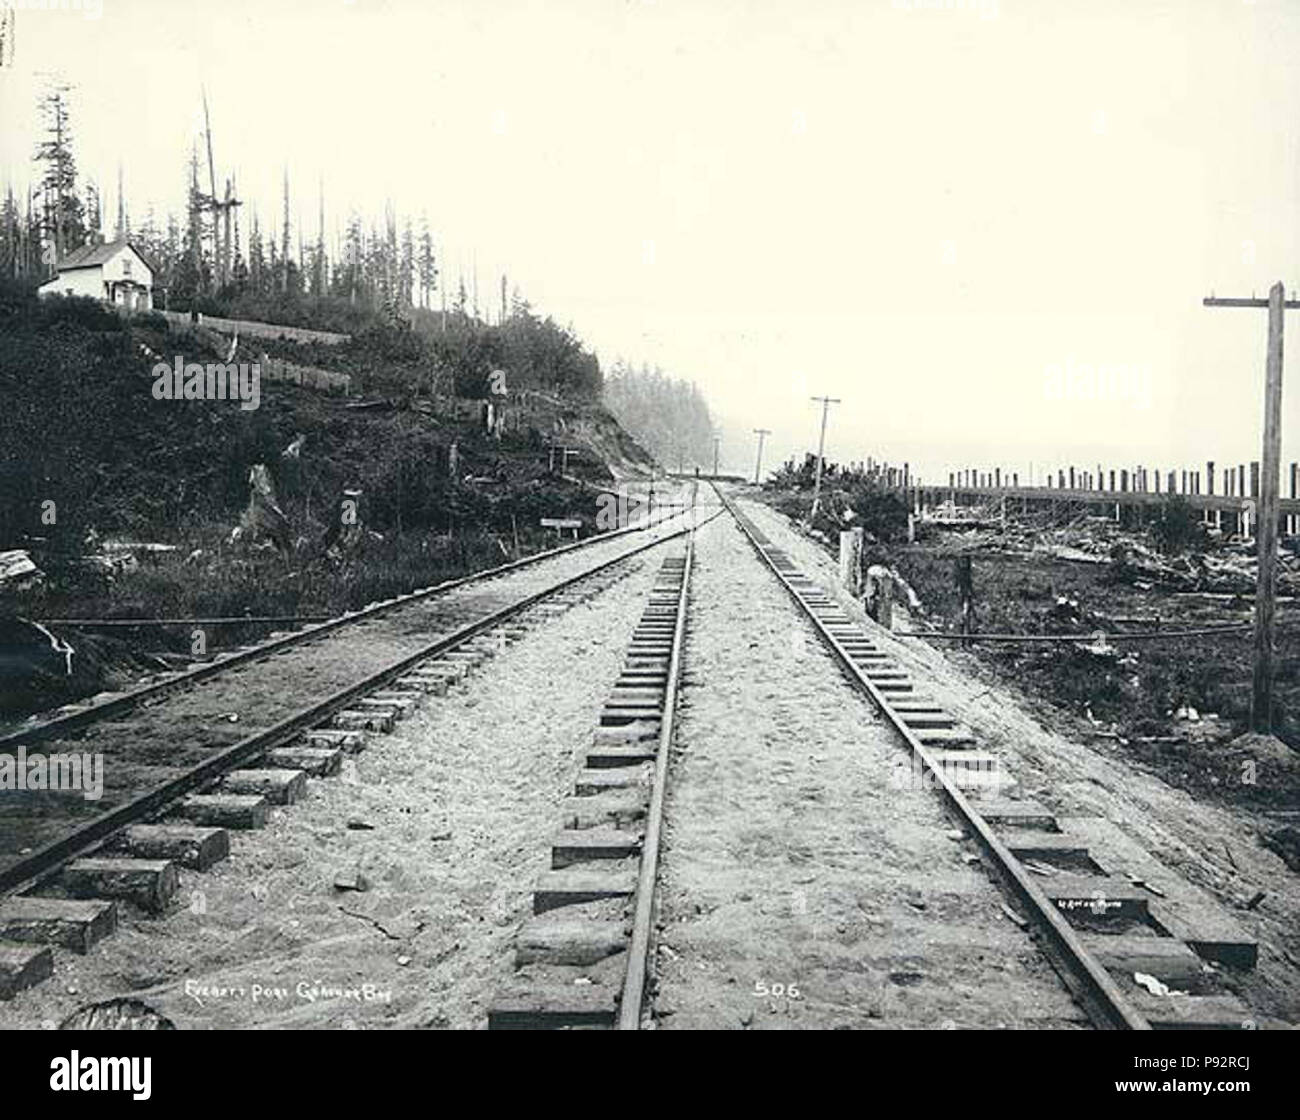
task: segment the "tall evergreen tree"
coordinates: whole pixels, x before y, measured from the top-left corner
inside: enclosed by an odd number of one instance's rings
[[[101,243],[104,239],[102,225],[102,211],[100,195],[97,185],[92,181],[88,181],[85,188],[85,218],[84,222],[87,241],[92,244]]]
[[[62,83],[55,83],[47,88],[38,105],[45,129],[45,139],[38,144],[35,158],[41,169],[40,186],[43,204],[42,229],[60,257],[83,244],[86,236],[82,202],[78,196],[76,163],[72,147],[73,138],[69,114],[69,95],[72,87]]]
[[[428,226],[427,219],[422,219],[418,255],[417,267],[421,297],[421,306],[430,307],[432,294],[437,286],[438,272],[432,238]]]
[[[283,182],[283,204],[281,238],[280,267],[282,271],[280,275],[280,291],[287,293],[289,289],[290,233],[290,200],[288,170],[286,166],[284,171]]]
[[[416,263],[414,234],[408,217],[404,224],[401,242],[400,257],[400,267],[398,289],[398,298],[402,307],[409,308],[414,305],[413,292]]]
[[[181,254],[175,272],[173,294],[182,301],[190,304],[207,288],[210,274],[205,256],[204,197],[199,186],[199,169],[197,149],[192,144],[189,165],[188,199],[185,231]]]
[[[250,290],[257,296],[265,295],[267,290],[267,268],[262,236],[256,211],[252,215],[249,237],[248,266],[248,277]]]

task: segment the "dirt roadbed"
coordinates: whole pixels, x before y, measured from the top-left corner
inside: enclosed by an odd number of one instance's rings
[[[837,563],[825,550],[792,528],[786,517],[757,502],[744,502],[744,508],[764,532],[781,544],[805,573],[819,580],[855,618],[868,625],[881,648],[917,677],[945,709],[972,728],[981,746],[1007,759],[1023,793],[1065,817],[1097,816],[1113,822],[1160,862],[1219,901],[1242,928],[1259,941],[1259,961],[1253,970],[1220,969],[1221,980],[1262,1018],[1300,1024],[1300,877],[1260,841],[1261,817],[1245,807],[1208,804],[1152,774],[1064,733],[1050,706],[1015,689],[971,655],[938,648],[919,640],[892,637],[865,617],[860,604],[839,589]],[[1263,898],[1248,906],[1262,890]]]
[[[701,529],[697,545],[681,706],[668,795],[656,965],[655,1021],[663,1029],[755,1029],[1075,1027],[1086,1021],[1030,937],[1005,916],[1001,895],[957,835],[938,798],[930,790],[896,788],[895,767],[905,755],[869,701],[847,684],[785,592],[759,561],[730,517]]]

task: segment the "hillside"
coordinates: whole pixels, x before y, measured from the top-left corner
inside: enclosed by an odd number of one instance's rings
[[[26,549],[42,577],[0,584],[0,617],[169,617],[328,614],[504,561],[554,542],[554,532],[538,526],[541,517],[577,518],[594,532],[597,506],[591,489],[560,477],[561,456],[550,447],[569,448],[567,475],[599,485],[648,472],[652,459],[592,396],[562,389],[505,387],[497,432],[484,431],[481,400],[455,393],[465,375],[407,331],[372,329],[340,347],[302,346],[280,341],[236,354],[240,362],[269,357],[346,372],[363,392],[345,396],[263,379],[257,409],[242,409],[238,400],[155,400],[151,370],[158,360],[207,363],[225,360],[231,343],[205,329],[170,330],[158,315],[126,321],[88,301],[46,301],[11,295],[0,304],[0,552]],[[250,504],[250,472],[263,465],[274,497]],[[0,706],[33,706],[65,695],[40,695],[0,698]]]
[[[604,400],[618,421],[661,462],[672,469],[688,469],[692,466],[706,466],[712,463],[718,426],[701,391],[692,381],[667,376],[661,369],[644,366],[638,370],[619,360],[614,362],[604,382]]]

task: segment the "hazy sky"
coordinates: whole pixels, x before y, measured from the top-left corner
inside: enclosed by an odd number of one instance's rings
[[[767,461],[815,446],[819,392],[844,398],[832,411],[828,456],[907,458],[933,477],[959,464],[1027,469],[1065,462],[1177,466],[1258,457],[1266,313],[1202,308],[1205,294],[1261,294],[1277,279],[1298,288],[1300,4],[1297,0],[750,0],[464,0],[102,1],[102,12],[28,10],[33,0],[18,5],[15,64],[0,73],[0,174],[22,187],[29,180],[38,72],[58,71],[77,85],[74,116],[81,167],[112,191],[119,160],[136,221],[149,203],[178,211],[204,83],[212,106],[218,175],[231,167],[265,224],[278,222],[280,177],[288,164],[297,215],[315,229],[317,181],[325,181],[328,226],[342,225],[349,207],[428,214],[451,273],[477,259],[482,303],[489,304],[503,268],[539,308],[571,324],[602,356],[653,362],[700,383],[725,426],[724,463],[752,470],[755,425],[772,428]],[[1300,459],[1300,387],[1290,362],[1283,457]],[[1300,345],[1300,316],[1288,314],[1293,354]]]

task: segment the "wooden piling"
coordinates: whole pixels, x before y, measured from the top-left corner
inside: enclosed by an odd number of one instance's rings
[[[1283,358],[1283,339],[1284,289],[1280,281],[1270,290],[1266,377],[1262,476],[1258,464],[1252,463],[1253,490],[1261,486],[1258,530],[1258,574],[1255,610],[1255,657],[1251,722],[1254,730],[1264,734],[1272,734],[1272,701],[1278,518],[1278,497]]]
[[[880,581],[878,592],[876,621],[887,630],[892,630],[892,611],[894,591],[894,581],[891,574],[887,574]]]
[[[1299,464],[1294,462],[1290,464],[1289,472],[1290,476],[1289,496],[1293,501],[1297,496],[1297,475]],[[1290,535],[1295,535],[1297,527],[1297,518],[1295,514],[1291,514],[1288,518],[1288,531]]]
[[[864,535],[864,528],[860,527],[840,532],[839,553],[840,583],[855,598],[860,594],[861,584],[861,560]],[[911,515],[909,515],[909,530],[911,525]]]
[[[972,559],[969,554],[957,556],[955,563],[955,580],[959,598],[960,616],[960,632],[964,634],[972,633],[974,626],[974,601]]]

